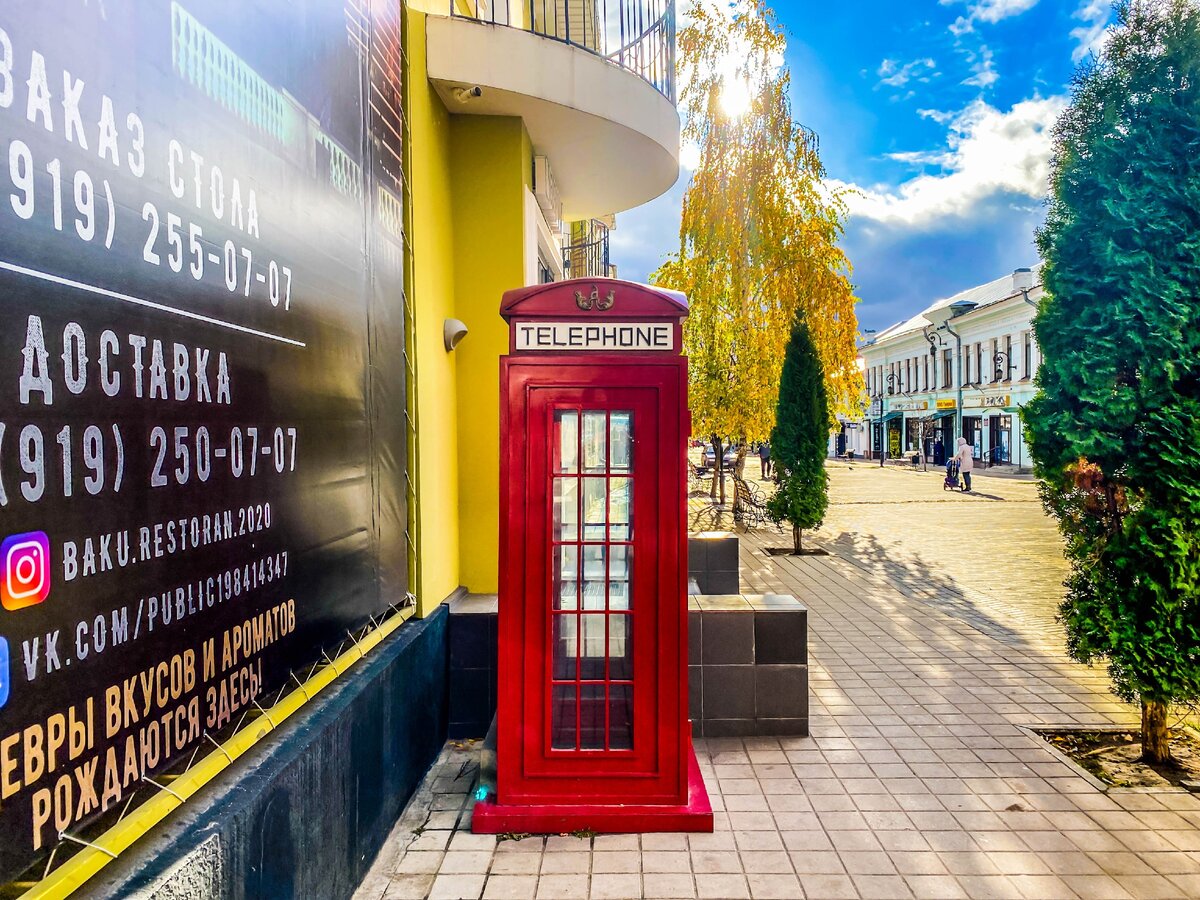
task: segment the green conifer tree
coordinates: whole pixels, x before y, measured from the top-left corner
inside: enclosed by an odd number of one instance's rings
[[[1044,360],[1038,376],[1039,394],[1026,410],[1027,430],[1047,508],[1058,518],[1072,567],[1061,612],[1072,656],[1086,663],[1106,661],[1117,695],[1142,702],[1143,759],[1161,764],[1170,761],[1168,705],[1200,701],[1200,300],[1200,10],[1194,0],[1128,0],[1118,5],[1118,25],[1100,56],[1082,67],[1073,84],[1073,101],[1056,126],[1051,201],[1047,223],[1039,235],[1047,293],[1034,324]]]
[[[768,503],[768,511],[774,521],[792,524],[795,554],[802,553],[802,530],[819,526],[827,509],[828,478],[824,463],[827,450],[830,420],[825,381],[819,356],[804,318],[799,316],[793,326],[782,369],[775,425],[771,437],[771,455],[778,483],[778,490]]]

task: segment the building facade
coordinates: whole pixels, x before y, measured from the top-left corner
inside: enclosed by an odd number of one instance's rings
[[[868,413],[859,427],[861,449],[873,459],[907,459],[924,456],[929,462],[940,462],[953,451],[960,436],[968,441],[979,464],[1023,469],[1032,466],[1024,436],[1022,409],[1035,393],[1034,380],[1041,357],[1031,325],[1042,291],[1039,264],[936,302],[918,314],[875,335],[860,349],[865,387],[869,402]]]

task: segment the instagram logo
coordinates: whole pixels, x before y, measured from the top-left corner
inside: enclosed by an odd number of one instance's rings
[[[42,603],[49,594],[50,585],[49,564],[50,546],[48,536],[43,532],[31,532],[10,536],[0,544],[0,557],[4,565],[0,587],[0,605],[9,610],[15,610]]]

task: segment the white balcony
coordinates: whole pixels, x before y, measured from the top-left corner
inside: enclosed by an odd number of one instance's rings
[[[460,0],[453,16],[430,15],[427,19],[428,75],[452,114],[515,116],[524,120],[536,153],[550,158],[566,221],[611,215],[649,201],[669,189],[678,177],[680,121],[674,103],[674,4],[668,0],[612,0],[597,7],[595,0],[537,0],[489,11],[480,4],[466,12]],[[635,16],[626,24],[627,13],[637,2],[659,17]]]

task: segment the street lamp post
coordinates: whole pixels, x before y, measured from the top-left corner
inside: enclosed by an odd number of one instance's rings
[[[955,381],[957,385],[957,404],[955,416],[955,437],[962,436],[962,416],[963,394],[962,361],[962,342],[961,335],[952,328],[948,320],[940,326],[939,330],[943,329],[955,338],[956,344],[955,366],[958,370],[955,377]],[[975,304],[965,301],[951,305],[952,317],[960,315],[973,309]]]

